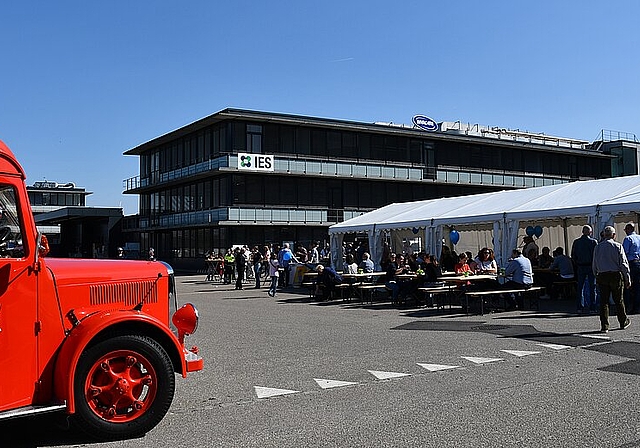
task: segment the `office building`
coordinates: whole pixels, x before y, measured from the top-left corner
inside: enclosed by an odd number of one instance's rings
[[[522,131],[452,122],[436,122],[425,116],[409,117],[413,124],[371,123],[235,109],[225,109],[128,150],[124,154],[140,157],[140,174],[124,181],[125,194],[139,194],[139,215],[125,218],[123,229],[126,239],[139,238],[142,253],[152,246],[158,258],[169,261],[177,268],[198,268],[208,250],[224,250],[234,245],[293,242],[308,245],[313,241],[326,242],[328,226],[393,202],[401,202],[562,183],[579,180],[638,174],[638,142],[633,134],[603,132],[597,141],[591,142]]]

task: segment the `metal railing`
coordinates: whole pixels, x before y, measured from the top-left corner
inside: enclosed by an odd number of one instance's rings
[[[139,221],[139,227],[143,229],[161,227],[167,228],[178,227],[198,226],[210,224],[217,224],[221,222],[243,224],[269,224],[330,225],[361,215],[369,210],[316,209],[269,209],[257,208],[230,207],[211,210],[168,214],[164,215],[140,216]]]
[[[609,142],[614,141],[621,141],[619,140],[634,142],[639,142],[635,134],[633,133],[602,129],[598,135],[595,141]]]

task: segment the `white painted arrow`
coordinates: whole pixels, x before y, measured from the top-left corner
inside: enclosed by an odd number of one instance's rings
[[[542,352],[534,351],[528,351],[510,350],[500,350],[506,353],[511,354],[518,357],[522,357],[541,353]]]
[[[416,363],[420,366],[432,372],[445,370],[454,369],[459,367],[461,366],[450,365],[430,364],[420,363]]]
[[[323,379],[318,379],[314,378],[314,380],[321,388],[325,389],[345,386],[354,385],[359,383],[353,382],[341,381],[337,380]]]
[[[267,398],[282,395],[297,393],[299,393],[299,391],[283,389],[271,388],[258,386],[254,386],[254,388],[257,398]]]
[[[482,364],[494,362],[503,361],[503,359],[499,358],[493,358],[473,357],[468,357],[462,356],[462,358],[467,360],[476,364]]]
[[[571,348],[571,346],[561,345],[557,344],[539,343],[537,345],[555,350],[559,350]]]
[[[376,371],[372,370],[368,370],[368,372],[375,376],[379,379],[384,379],[397,378],[402,377],[409,376],[412,374],[394,372]]]

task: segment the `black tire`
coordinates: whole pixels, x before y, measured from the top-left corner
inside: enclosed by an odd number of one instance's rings
[[[122,335],[101,342],[83,352],[78,362],[74,384],[76,412],[73,419],[86,433],[99,440],[114,440],[139,437],[151,430],[161,421],[169,409],[175,392],[175,373],[169,356],[159,343],[148,337],[136,335]]]

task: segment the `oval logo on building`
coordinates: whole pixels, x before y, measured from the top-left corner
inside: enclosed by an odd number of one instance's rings
[[[432,132],[438,130],[438,124],[432,119],[426,116],[422,115],[415,115],[412,120],[414,125],[424,130]]]

